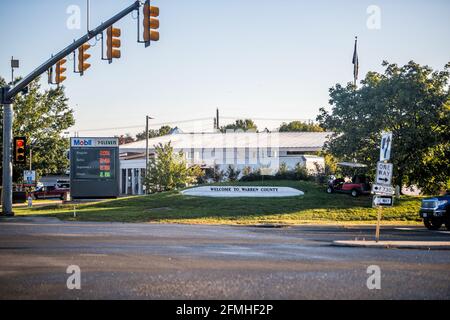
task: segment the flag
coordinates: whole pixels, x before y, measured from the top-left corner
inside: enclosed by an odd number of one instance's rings
[[[358,79],[359,69],[359,61],[357,49],[357,37],[355,37],[355,44],[353,58],[352,62],[354,66],[354,84],[356,85]]]

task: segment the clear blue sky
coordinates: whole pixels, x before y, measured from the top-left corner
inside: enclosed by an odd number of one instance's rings
[[[345,83],[352,80],[352,60],[354,36],[359,35],[360,79],[370,70],[381,71],[382,60],[403,64],[411,60],[440,70],[450,58],[450,0],[421,1],[417,0],[321,0],[311,1],[289,0],[271,1],[261,0],[193,1],[171,0],[154,0],[154,4],[160,7],[161,41],[146,49],[136,42],[136,22],[129,15],[117,25],[122,28],[122,58],[110,65],[100,59],[100,45],[92,49],[91,68],[83,78],[70,72],[65,83],[70,104],[75,110],[77,124],[73,130],[131,126],[143,123],[146,114],[156,117],[158,122],[213,116],[216,107],[220,107],[222,115],[262,118],[315,118],[319,108],[328,105],[328,89],[336,83]],[[86,0],[16,0],[2,2],[0,17],[2,36],[0,51],[0,75],[10,78],[9,59],[13,55],[21,60],[21,67],[16,74],[24,75],[85,31],[84,13]],[[133,0],[91,0],[92,26],[99,24],[113,14],[131,4]],[[66,27],[67,7],[72,4],[79,5],[83,10],[82,30],[70,30]],[[381,30],[369,30],[365,24],[369,16],[366,12],[368,6],[374,4],[381,8]],[[134,132],[138,129],[117,132]],[[111,134],[116,131],[100,133]]]

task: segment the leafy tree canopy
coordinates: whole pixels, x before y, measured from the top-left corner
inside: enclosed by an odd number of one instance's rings
[[[449,75],[450,63],[446,65],[443,71],[433,71],[429,66],[422,66],[412,61],[402,67],[384,61],[385,73],[369,72],[359,88],[349,83],[346,87],[339,84],[330,89],[330,99],[331,111],[329,112],[322,108],[317,119],[322,127],[334,133],[326,148],[340,160],[355,160],[369,165],[373,175],[379,156],[381,131],[393,131],[393,141],[391,161],[394,165],[394,181],[396,185],[417,185],[427,193],[433,193],[448,187],[450,174],[450,108]]]
[[[42,91],[38,78],[29,85],[29,93],[25,95],[20,94],[15,98],[14,105],[14,112],[13,135],[27,137],[29,147],[32,151],[32,166],[39,176],[51,174],[62,174],[68,169],[69,163],[67,156],[67,152],[69,148],[69,140],[62,136],[63,132],[75,124],[73,111],[68,105],[68,100],[65,94],[64,87],[54,88]],[[29,168],[29,164],[24,166],[14,165],[14,181],[21,180],[23,170]],[[0,111],[1,129],[0,127],[1,143],[3,143],[3,113]],[[0,87],[5,84],[4,79],[0,77]]]
[[[235,131],[239,130],[246,131],[257,131],[257,126],[252,119],[246,119],[244,120],[240,119],[235,121],[235,123],[229,124],[225,126],[220,128],[220,131],[224,133],[230,130]]]
[[[130,143],[135,142],[135,140],[128,132],[127,134],[118,136],[114,136],[119,139],[119,145],[122,145]]]
[[[278,132],[323,132],[324,130],[322,127],[316,124],[312,123],[307,123],[299,121],[293,121],[289,123],[283,123],[280,128]]]
[[[170,134],[170,133],[173,129],[172,127],[165,125],[167,126],[163,126],[159,129],[149,129],[149,138],[153,138],[163,136]],[[145,140],[146,138],[146,132],[145,130],[142,132],[137,134],[136,136],[136,140],[138,141]]]
[[[184,158],[182,153],[175,153],[171,143],[166,144],[160,144],[155,147],[156,155],[149,160],[148,173],[145,179],[146,188],[152,192],[158,192],[169,191],[187,186],[188,185],[196,183],[199,177],[203,176],[202,170],[197,166],[189,167]]]

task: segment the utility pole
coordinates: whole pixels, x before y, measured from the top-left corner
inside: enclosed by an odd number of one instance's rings
[[[3,106],[3,169],[2,175],[3,179],[2,210],[1,215],[13,216],[12,205],[12,159],[11,155],[12,143],[13,109],[13,100],[20,92],[26,92],[28,85],[37,78],[46,72],[60,61],[92,39],[132,12],[136,10],[138,11],[143,4],[139,1],[135,1],[134,3],[94,29],[59,52],[26,76],[13,87],[6,86],[0,89],[0,102]]]
[[[90,30],[90,0],[87,0],[87,31],[89,34]]]
[[[146,166],[145,177],[147,177],[148,173],[149,152],[149,119],[155,119],[147,115],[146,118],[146,147],[145,156]],[[148,194],[148,191],[146,187],[146,194]]]
[[[219,110],[217,107],[216,112],[216,124],[218,131],[220,128],[220,123],[219,114]]]

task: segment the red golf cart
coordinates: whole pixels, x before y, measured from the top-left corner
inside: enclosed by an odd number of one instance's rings
[[[342,178],[332,179],[328,182],[327,190],[326,191],[330,194],[335,192],[338,193],[346,193],[350,194],[354,197],[361,195],[369,195],[371,192],[371,183],[369,178],[364,174],[359,172],[363,172],[366,170],[367,166],[363,164],[355,163],[343,162],[338,164],[338,166],[342,167],[342,171],[347,172],[352,172],[352,174],[349,178],[347,175],[346,179]]]

